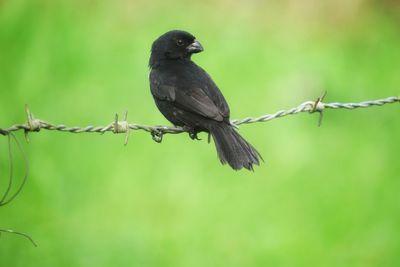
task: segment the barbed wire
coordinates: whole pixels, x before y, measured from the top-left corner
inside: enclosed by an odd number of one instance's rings
[[[12,132],[23,130],[28,141],[28,133],[43,130],[57,131],[73,133],[103,133],[107,132],[120,133],[126,133],[125,144],[127,144],[130,130],[142,130],[150,133],[156,142],[161,142],[164,134],[176,134],[189,131],[183,127],[171,126],[151,126],[134,123],[128,123],[127,118],[127,112],[125,112],[123,120],[120,121],[117,113],[115,116],[115,120],[105,126],[101,126],[71,127],[61,124],[54,124],[34,117],[26,105],[25,110],[27,118],[27,122],[22,124],[16,124],[6,128],[0,128],[0,134],[7,135]],[[232,125],[237,126],[244,124],[249,124],[259,122],[265,122],[284,117],[289,115],[293,115],[305,112],[313,113],[318,112],[320,115],[319,125],[321,124],[323,111],[327,109],[347,109],[351,110],[359,108],[366,108],[376,106],[380,106],[393,103],[400,102],[400,97],[394,96],[381,99],[371,100],[354,103],[342,103],[338,102],[326,103],[322,102],[326,94],[325,93],[314,101],[306,101],[295,107],[285,110],[280,110],[274,113],[264,115],[257,117],[248,117],[241,119],[231,121]]]
[[[0,198],[0,207],[10,203],[21,191],[27,179],[28,173],[28,161],[21,146],[13,133],[14,132],[24,130],[26,140],[29,141],[28,132],[38,132],[43,129],[44,130],[57,131],[73,133],[103,133],[107,132],[120,133],[126,133],[125,146],[128,141],[129,134],[131,130],[142,130],[150,133],[156,142],[161,142],[164,134],[176,134],[189,131],[183,127],[167,126],[151,126],[127,122],[127,112],[125,112],[123,120],[120,121],[116,113],[114,121],[104,126],[69,127],[63,124],[53,124],[40,119],[35,118],[26,104],[25,109],[27,119],[27,123],[13,125],[7,128],[0,128],[0,135],[8,136],[8,144],[10,164],[10,170],[9,181],[6,190]],[[313,113],[318,112],[320,115],[318,126],[321,124],[324,109],[347,109],[351,110],[359,108],[366,108],[374,106],[380,106],[393,103],[400,102],[400,97],[393,96],[382,99],[372,100],[353,103],[342,103],[338,102],[326,103],[323,102],[326,92],[314,101],[306,101],[295,107],[285,110],[280,110],[274,113],[264,115],[257,117],[248,117],[238,120],[231,120],[232,125],[236,126],[247,124],[270,121],[274,119],[280,118],[305,112]],[[11,194],[11,189],[13,182],[13,168],[11,148],[11,140],[13,139],[23,156],[25,163],[25,174],[15,193]],[[35,246],[37,246],[33,239],[29,235],[9,229],[0,229],[0,238],[2,233],[16,234],[25,237]]]

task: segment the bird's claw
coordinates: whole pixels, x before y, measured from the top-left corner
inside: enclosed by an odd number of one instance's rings
[[[194,128],[186,126],[183,126],[183,129],[188,132],[189,135],[192,140],[201,140],[197,135],[198,133]]]
[[[189,132],[189,135],[192,140],[200,140],[202,139],[197,136],[197,132]]]

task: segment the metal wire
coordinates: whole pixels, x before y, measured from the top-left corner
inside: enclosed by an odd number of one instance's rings
[[[5,192],[4,192],[2,197],[0,197],[0,207],[6,205],[15,199],[19,194],[22,190],[27,180],[29,171],[29,163],[26,154],[23,149],[20,143],[13,133],[11,131],[8,135],[8,148],[9,166],[10,172],[9,174],[8,185]],[[14,171],[13,156],[11,145],[11,143],[12,139],[13,139],[17,147],[20,152],[22,157],[25,164],[25,173],[20,183],[17,187],[16,191],[10,195],[13,184]]]
[[[8,138],[8,147],[9,167],[10,171],[8,181],[5,192],[0,195],[0,207],[8,204],[14,200],[18,196],[22,190],[27,180],[28,176],[29,169],[28,160],[24,151],[21,145],[13,133],[11,132],[6,134]],[[12,188],[14,180],[14,172],[13,155],[11,145],[13,139],[18,149],[21,153],[23,159],[25,163],[25,173],[15,192],[11,193]],[[9,229],[0,229],[0,238],[2,233],[15,234],[24,237],[30,241],[34,246],[37,246],[33,239],[27,234]]]
[[[164,134],[176,134],[188,131],[182,127],[168,126],[151,126],[127,122],[127,113],[126,113],[123,121],[118,121],[118,115],[116,115],[115,121],[105,126],[102,126],[70,127],[63,124],[55,124],[39,119],[34,118],[33,114],[29,110],[26,106],[26,112],[28,120],[26,123],[13,125],[7,128],[0,128],[0,134],[5,135],[11,132],[22,130],[26,133],[31,132],[37,132],[41,130],[59,131],[73,133],[103,133],[107,132],[120,133],[129,133],[130,130],[142,130],[151,133],[154,140],[159,142]],[[279,118],[304,112],[312,113],[317,112],[321,114],[326,109],[348,109],[367,108],[375,106],[380,106],[393,103],[400,102],[400,97],[393,96],[382,99],[364,101],[355,103],[342,103],[338,102],[326,103],[322,102],[325,94],[314,101],[307,101],[293,108],[285,110],[278,111],[272,114],[268,114],[258,117],[249,117],[238,120],[232,120],[231,123],[237,126],[243,124],[247,124],[259,122],[264,122]],[[126,142],[127,144],[128,136],[127,134]]]
[[[15,234],[23,237],[27,239],[36,247],[37,247],[37,245],[33,239],[28,235],[24,233],[15,231],[14,230],[6,229],[0,229],[0,238],[2,233]]]
[[[26,105],[25,109],[27,117],[27,122],[22,124],[16,124],[6,128],[0,128],[0,135],[8,136],[8,142],[10,153],[10,173],[9,184],[2,198],[0,196],[0,207],[12,201],[21,191],[26,181],[28,169],[27,160],[24,155],[26,166],[26,172],[22,183],[15,193],[6,200],[11,188],[12,182],[12,156],[10,148],[11,136],[13,137],[22,153],[22,149],[12,132],[23,130],[28,141],[28,132],[38,132],[43,129],[45,130],[66,132],[71,133],[103,133],[107,132],[120,133],[126,133],[125,144],[127,144],[130,130],[142,130],[150,133],[156,142],[161,142],[164,134],[176,134],[188,131],[182,127],[160,126],[151,126],[132,123],[128,123],[126,111],[123,121],[119,121],[117,113],[115,116],[115,120],[107,125],[103,126],[69,127],[63,124],[54,124],[35,118]],[[291,115],[307,112],[311,113],[318,112],[320,115],[319,125],[321,122],[324,109],[347,109],[366,108],[376,106],[380,106],[393,103],[400,102],[400,97],[389,97],[382,99],[372,100],[355,103],[341,103],[337,102],[327,103],[322,102],[326,93],[314,101],[307,101],[293,108],[285,110],[281,110],[274,113],[253,118],[249,117],[238,120],[232,120],[231,123],[235,126],[246,124],[261,122],[265,122]],[[36,246],[36,244],[30,236],[23,233],[4,229],[0,229],[0,233],[7,233],[20,235],[28,239]]]

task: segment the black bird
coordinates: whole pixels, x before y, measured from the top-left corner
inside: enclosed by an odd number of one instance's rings
[[[202,52],[203,48],[193,35],[185,31],[173,30],[162,35],[153,42],[149,64],[151,71],[149,76],[151,92],[157,106],[163,115],[174,125],[183,127],[189,132],[191,139],[197,139],[197,133],[203,131],[210,133],[214,140],[219,158],[222,164],[228,163],[233,169],[238,170],[242,168],[253,170],[253,164],[259,165],[261,156],[253,146],[244,140],[230,123],[230,110],[224,97],[209,75],[191,60],[192,54]]]

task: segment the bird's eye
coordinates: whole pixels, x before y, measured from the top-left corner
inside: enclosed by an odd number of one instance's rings
[[[178,39],[176,42],[178,46],[180,46],[184,45],[184,41],[182,39]]]

